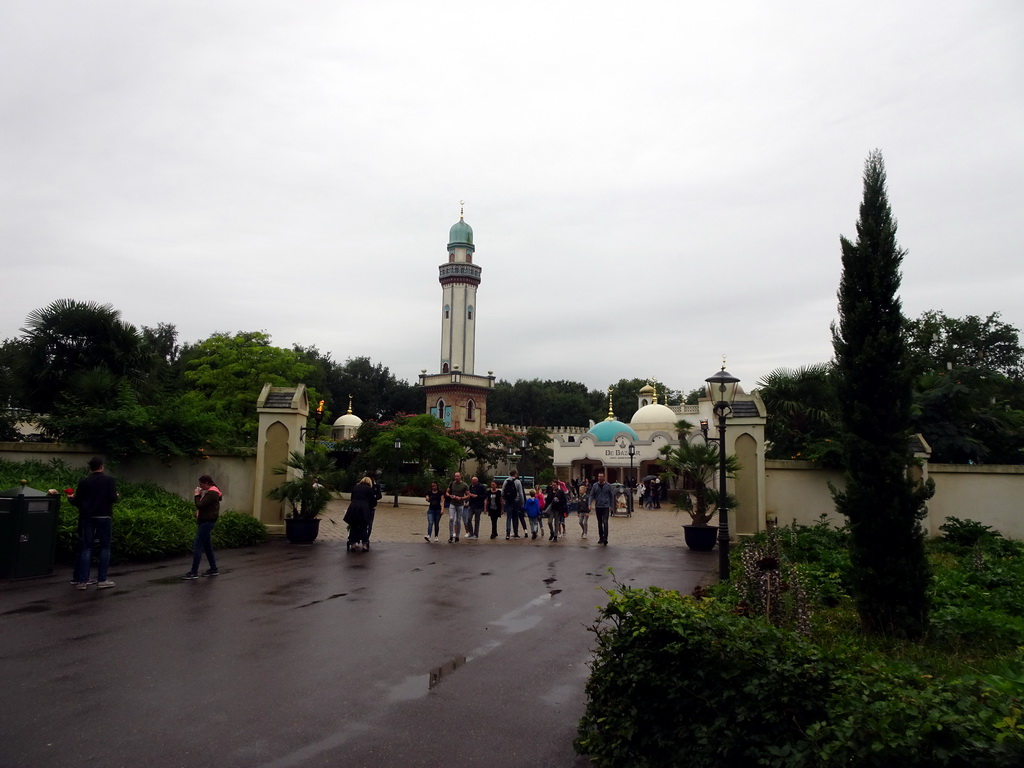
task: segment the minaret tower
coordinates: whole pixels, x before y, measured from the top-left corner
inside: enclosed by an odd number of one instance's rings
[[[441,342],[439,374],[428,374],[424,369],[419,377],[426,396],[426,410],[444,421],[447,426],[472,431],[483,431],[486,426],[486,399],[494,384],[494,374],[489,371],[487,377],[475,375],[475,331],[477,316],[476,295],[481,279],[481,268],[473,263],[474,250],[473,230],[465,221],[462,206],[459,221],[450,228],[447,250],[448,260],[439,266],[439,281],[442,287]]]
[[[439,266],[439,281],[443,289],[442,300],[441,344],[440,373],[459,371],[473,375],[475,360],[475,332],[476,292],[481,280],[481,268],[473,263],[474,246],[472,229],[464,220],[464,204],[460,203],[460,220],[450,228],[447,262]]]

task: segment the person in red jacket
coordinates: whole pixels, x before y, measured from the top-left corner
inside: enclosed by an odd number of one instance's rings
[[[194,494],[198,529],[194,542],[192,567],[182,578],[186,580],[199,579],[198,571],[204,552],[210,566],[202,575],[214,577],[219,574],[211,539],[213,529],[219,517],[220,505],[223,495],[215,485],[211,476],[205,474],[199,478]]]

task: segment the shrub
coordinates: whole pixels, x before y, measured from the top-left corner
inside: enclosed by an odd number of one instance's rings
[[[116,505],[112,538],[112,562],[143,561],[173,557],[191,552],[196,529],[194,504],[151,483],[134,483],[118,480],[120,499]],[[0,460],[0,488],[15,487],[24,479],[29,486],[40,490],[74,488],[87,472],[84,468],[76,469],[59,460],[48,462],[9,462]],[[213,532],[214,545],[223,548],[249,546],[266,541],[266,527],[252,516],[224,510]],[[78,510],[62,497],[58,523],[56,556],[59,561],[71,562],[77,554],[78,540]]]
[[[761,620],[739,616],[723,601],[694,599],[658,589],[637,590],[619,586],[593,629],[598,644],[587,686],[587,705],[574,747],[600,767],[647,768],[684,765],[696,768],[732,765],[828,768],[853,765],[869,767],[1017,766],[1024,761],[1023,677],[1017,664],[1010,675],[937,680],[910,665],[891,663],[849,645],[824,649],[813,642]]]

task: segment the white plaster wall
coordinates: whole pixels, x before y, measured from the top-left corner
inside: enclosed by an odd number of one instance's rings
[[[941,536],[939,528],[948,517],[973,520],[992,527],[1008,538],[1024,540],[1024,466],[978,465],[933,465],[927,467],[928,476],[935,482],[936,493],[928,503],[928,517],[922,522],[928,536]],[[838,488],[844,488],[843,475],[839,471],[819,469],[809,462],[791,461],[765,461],[767,516],[776,518],[781,526],[793,523],[813,526],[823,512],[832,524],[841,525],[846,521],[836,513],[828,486],[829,480]]]

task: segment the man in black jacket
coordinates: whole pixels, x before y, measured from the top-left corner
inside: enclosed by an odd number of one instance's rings
[[[113,504],[117,501],[118,495],[114,478],[104,474],[104,461],[98,457],[93,457],[88,463],[90,474],[80,481],[74,494],[69,497],[69,501],[80,510],[81,532],[77,589],[86,591],[89,580],[94,539],[99,539],[100,549],[96,588],[101,589],[113,587],[115,582],[108,580],[108,572],[111,550]]]

